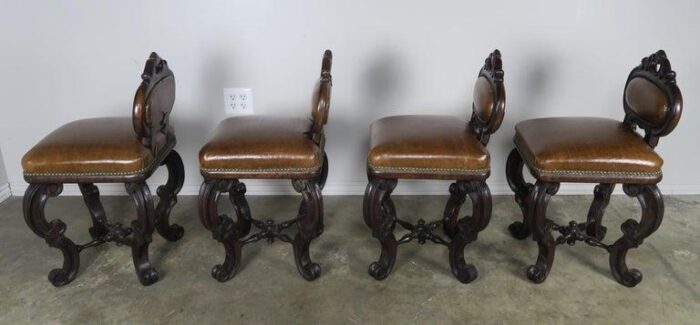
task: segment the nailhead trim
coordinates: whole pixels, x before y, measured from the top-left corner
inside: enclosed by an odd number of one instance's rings
[[[51,177],[55,176],[64,177],[69,177],[92,176],[123,176],[138,175],[143,173],[153,168],[155,158],[148,166],[141,169],[135,171],[123,172],[98,172],[76,173],[24,173],[24,176],[29,177]]]
[[[270,172],[299,172],[299,173],[315,171],[320,169],[320,165],[319,167],[303,168],[279,168],[257,169],[210,169],[200,168],[201,171],[209,173],[247,173]]]
[[[594,176],[625,177],[633,176],[646,177],[658,177],[662,175],[661,171],[652,173],[646,172],[628,172],[620,171],[616,172],[606,171],[596,171],[574,170],[545,170],[537,167],[533,162],[530,153],[521,154],[528,166],[533,169],[538,173],[544,176],[565,176],[569,175],[580,176]],[[517,137],[515,141],[517,148],[520,141],[518,141]]]
[[[373,170],[381,172],[388,172],[388,173],[396,171],[401,172],[429,173],[450,174],[450,173],[467,174],[480,174],[491,171],[489,168],[483,169],[470,169],[448,168],[425,168],[403,167],[378,167],[371,165],[373,164],[368,163],[368,167]]]

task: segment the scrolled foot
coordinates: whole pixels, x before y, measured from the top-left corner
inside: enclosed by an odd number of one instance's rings
[[[156,269],[152,267],[148,267],[142,269],[137,272],[137,275],[141,284],[145,286],[148,286],[158,281],[159,275],[158,277],[158,273]]]
[[[462,283],[466,284],[470,283],[475,280],[478,276],[478,270],[474,265],[463,262],[458,264],[453,268],[452,272],[455,277]]]
[[[632,269],[622,274],[621,273],[617,281],[627,287],[634,287],[641,282],[643,277],[641,272],[637,269]]]
[[[382,266],[381,264],[377,262],[372,262],[374,263],[371,263],[368,269],[368,273],[377,280],[383,280],[388,276],[389,272],[388,268],[386,266]]]
[[[73,280],[65,270],[58,268],[50,271],[48,275],[48,279],[52,285],[56,287],[60,287],[65,285],[69,283]],[[75,277],[74,275],[73,278]]]
[[[546,267],[537,265],[530,265],[526,271],[526,275],[528,279],[535,283],[540,283],[544,282],[547,277],[548,273],[548,270],[546,270]]]
[[[508,229],[512,237],[519,240],[525,239],[530,236],[531,232],[529,228],[524,223],[520,221],[516,221],[508,226]]]
[[[320,277],[321,272],[321,268],[319,264],[313,262],[303,266],[300,268],[300,272],[303,278],[308,281],[312,281]]]
[[[178,240],[182,238],[184,234],[184,228],[178,224],[173,224],[171,225],[157,228],[160,235],[167,240],[173,242]]]
[[[211,273],[212,277],[218,281],[221,282],[225,282],[231,279],[235,274],[235,273],[230,270],[226,270],[226,268],[221,264],[217,264],[212,268]]]

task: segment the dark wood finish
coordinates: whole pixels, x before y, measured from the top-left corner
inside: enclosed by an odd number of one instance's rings
[[[169,217],[184,180],[184,166],[178,153],[173,149],[177,141],[168,124],[168,116],[174,101],[174,77],[167,65],[156,53],[152,53],[147,62],[134,102],[133,118],[134,130],[144,146],[152,151],[155,162],[152,168],[148,168],[137,174],[121,175],[117,174],[55,175],[24,176],[30,184],[24,195],[24,213],[27,224],[38,236],[45,239],[50,246],[60,249],[63,253],[64,261],[62,268],[52,270],[49,274],[49,281],[55,286],[63,286],[74,280],[79,270],[79,254],[82,250],[109,242],[132,247],[133,261],[137,276],[143,285],[149,285],[158,281],[158,273],[150,263],[148,249],[154,230],[169,241],[176,241],[183,236],[184,230],[180,225],[169,223]],[[60,194],[64,183],[77,183],[92,219],[92,225],[89,229],[92,240],[86,244],[77,245],[65,236],[66,224],[60,219],[47,221],[44,212],[44,207],[49,197],[55,197]],[[136,204],[137,219],[128,226],[117,223],[113,224],[109,223],[100,199],[99,188],[93,184],[98,183],[124,183],[127,191]],[[160,199],[155,209],[149,188],[145,181],[161,164],[168,168],[168,179],[166,184],[159,187],[157,191]]]
[[[488,57],[479,72],[475,86],[471,118],[468,124],[448,116],[391,116],[374,122],[371,128],[370,150],[368,156],[367,172],[369,181],[364,195],[363,210],[364,223],[372,230],[372,236],[380,242],[381,252],[378,260],[370,264],[368,273],[377,280],[383,280],[390,274],[395,263],[398,246],[415,240],[420,244],[430,242],[447,246],[450,267],[453,274],[461,283],[470,283],[479,276],[475,266],[465,261],[464,252],[466,245],[476,240],[478,233],[484,229],[490,221],[492,204],[490,191],[485,181],[490,174],[490,162],[488,152],[485,148],[489,141],[490,134],[494,133],[501,124],[505,110],[505,89],[503,83],[503,72],[500,52],[496,49]],[[399,179],[442,179],[455,181],[449,188],[450,196],[447,201],[441,220],[427,221],[421,218],[414,224],[398,218],[391,195]],[[459,218],[459,212],[468,195],[472,203],[472,215]],[[397,224],[408,231],[397,239],[394,233]]]
[[[528,198],[534,189],[534,185],[525,182],[522,172],[524,164],[524,162],[517,149],[513,149],[507,158],[506,171],[507,180],[510,188],[515,194],[515,200],[520,208],[523,216],[523,221],[517,221],[509,225],[508,229],[512,236],[517,239],[524,239],[531,235],[531,227],[528,216]]]
[[[596,186],[586,222],[581,224],[571,220],[567,225],[559,225],[546,218],[546,209],[550,197],[556,194],[559,184],[556,178],[548,177],[545,182],[528,162],[524,161],[521,152],[523,144],[515,140],[516,148],[510,153],[506,166],[506,173],[509,185],[515,194],[515,200],[523,212],[523,220],[512,223],[508,228],[512,236],[517,239],[523,239],[532,234],[533,240],[538,242],[539,251],[536,263],[528,268],[526,274],[529,279],[536,283],[543,282],[551,270],[556,246],[562,244],[574,245],[578,241],[582,241],[589,245],[602,248],[609,252],[609,262],[612,275],[621,284],[628,287],[635,287],[642,279],[642,273],[636,269],[628,269],[626,262],[626,256],[629,249],[636,248],[660,226],[664,213],[663,197],[656,184],[661,177],[651,181],[641,178],[635,183],[611,173],[609,177],[596,177],[601,183]],[[645,132],[644,141],[653,149],[658,143],[659,138],[668,134],[673,130],[679,121],[682,109],[682,97],[675,80],[675,74],[671,67],[664,51],[660,50],[643,59],[641,64],[632,70],[627,80],[623,99],[625,114],[624,123],[633,127],[640,126]],[[623,183],[623,190],[629,196],[638,198],[642,209],[642,216],[640,222],[629,218],[621,226],[623,235],[611,245],[603,243],[608,229],[601,224],[603,216],[616,183]],[[537,180],[534,185],[525,182],[523,175],[523,167],[526,162],[531,173]],[[571,176],[562,174],[558,181],[571,181]],[[584,178],[580,181],[589,182],[593,179]],[[551,232],[558,232],[556,240]]]
[[[617,281],[628,287],[635,287],[642,279],[642,273],[636,269],[628,269],[626,262],[626,255],[629,249],[638,247],[644,240],[658,229],[662,221],[664,213],[664,205],[661,193],[656,185],[632,185],[626,184],[622,186],[624,191],[628,196],[637,197],[642,208],[642,215],[640,223],[632,219],[627,220],[620,226],[623,234],[612,246],[608,248],[610,255],[609,263],[613,275]]]
[[[528,209],[527,215],[530,221],[533,239],[538,242],[538,255],[536,263],[528,267],[527,272],[527,277],[532,281],[536,283],[540,283],[544,281],[551,269],[554,258],[556,244],[554,239],[547,227],[546,210],[550,197],[558,191],[559,183],[552,183],[537,181],[533,189],[533,192],[529,195],[527,203]]]
[[[217,129],[221,131],[200,150],[200,170],[204,178],[200,189],[198,206],[200,219],[204,227],[213,233],[213,238],[222,244],[225,250],[224,262],[213,267],[210,274],[217,280],[224,283],[234,277],[240,268],[242,250],[243,246],[265,239],[269,244],[277,240],[292,244],[297,270],[303,278],[309,281],[317,279],[321,273],[321,267],[310,259],[310,243],[323,232],[323,210],[322,191],[328,175],[328,158],[324,150],[325,144],[324,126],[328,118],[332,81],[331,71],[332,55],[331,50],[326,50],[323,57],[320,77],[316,83],[312,94],[310,120],[302,119],[278,119],[274,117],[261,117],[254,119],[258,125],[266,125],[271,132],[278,132],[273,136],[260,128],[247,132],[228,128],[247,121],[236,117],[223,121]],[[277,223],[271,219],[263,221],[253,218],[245,196],[246,188],[240,178],[263,178],[290,179],[295,190],[303,196],[296,218]],[[287,158],[308,155],[310,151],[314,157],[322,158],[321,164],[311,169],[293,165],[299,161]],[[236,215],[235,221],[227,215],[218,213],[218,201],[222,193],[227,193]],[[273,139],[288,141],[290,137],[299,137],[301,149],[290,148],[289,142],[280,144]],[[240,143],[250,139],[251,146],[244,145],[232,151],[231,142]],[[244,166],[240,166],[240,159],[244,157],[256,156],[255,160]],[[297,229],[295,236],[288,235],[284,230],[296,225]],[[218,164],[213,170],[206,167],[207,158]],[[292,169],[303,169],[303,172],[291,172]],[[251,234],[253,226],[259,231]],[[262,131],[265,140],[259,139]],[[289,125],[300,121],[304,124]],[[230,131],[239,131],[231,135]]]
[[[396,252],[398,244],[393,232],[396,224],[396,211],[390,196],[397,183],[396,179],[387,179],[377,178],[370,176],[368,185],[364,196],[363,207],[363,216],[366,225],[372,229],[372,236],[381,242],[381,254],[378,261],[371,263],[368,271],[371,276],[378,280],[386,278],[393,268],[396,258]]]
[[[177,193],[179,193],[184,183],[184,166],[181,158],[176,151],[172,149],[161,165],[166,165],[168,172],[168,179],[166,184],[157,188],[157,194],[160,199],[156,208],[157,221],[156,224],[156,229],[161,236],[169,241],[176,241],[183,237],[184,229],[182,226],[175,224],[171,225],[169,221],[170,214],[177,201]]]
[[[199,197],[199,211],[200,219],[204,227],[212,232],[213,238],[223,244],[225,251],[224,263],[213,266],[211,273],[216,280],[224,282],[233,278],[240,268],[241,255],[243,246],[256,242],[263,239],[270,243],[278,240],[292,244],[297,269],[304,279],[311,281],[319,277],[321,269],[319,265],[311,261],[309,251],[310,243],[323,232],[323,207],[321,191],[327,176],[328,163],[325,159],[323,171],[317,178],[311,180],[299,179],[292,180],[292,184],[295,190],[302,194],[302,201],[296,218],[279,223],[270,220],[262,221],[253,218],[245,196],[246,189],[245,184],[236,179],[206,179],[201,186]],[[220,215],[218,211],[218,201],[222,193],[228,193],[236,215],[235,221],[226,215]],[[282,231],[296,224],[298,229],[294,237],[289,236]],[[249,235],[252,226],[261,231]]]
[[[137,91],[134,99],[133,110],[133,118],[134,130],[140,138],[143,145],[151,149],[155,156],[169,143],[174,136],[172,130],[169,126],[169,118],[175,99],[175,80],[174,75],[167,65],[167,61],[162,59],[156,53],[152,53],[146,63],[142,77],[142,82]]]
[[[320,77],[314,88],[312,99],[311,112],[311,118],[313,123],[312,130],[312,138],[317,144],[321,144],[323,140],[323,128],[327,122],[330,106],[330,102],[332,86],[332,77],[331,73],[332,61],[332,53],[330,50],[326,50],[323,57]]]
[[[365,224],[372,229],[372,235],[381,243],[381,253],[378,260],[370,264],[368,271],[371,276],[378,280],[384,280],[391,272],[394,266],[398,246],[415,240],[420,244],[431,242],[447,246],[449,250],[449,263],[453,274],[461,283],[468,283],[477,278],[478,272],[474,265],[465,263],[464,254],[464,249],[467,244],[476,240],[478,233],[488,225],[491,215],[491,196],[487,184],[482,181],[458,181],[450,185],[450,196],[447,202],[442,219],[430,222],[420,219],[416,225],[397,218],[395,206],[391,198],[391,193],[397,184],[397,180],[375,177],[370,174],[364,198],[363,213]],[[472,215],[459,218],[459,212],[468,194],[472,202]],[[397,224],[409,232],[397,239],[393,232]],[[436,232],[442,226],[445,238]]]
[[[38,236],[46,240],[46,243],[51,247],[57,248],[62,251],[64,260],[61,268],[51,270],[48,276],[49,281],[55,286],[62,286],[74,280],[77,275],[80,263],[79,252],[79,247],[71,240],[64,235],[67,227],[65,223],[59,219],[48,221],[44,213],[44,207],[49,197],[56,197],[62,192],[63,184],[30,184],[26,191],[24,196],[23,207],[25,220],[30,229]]]
[[[478,75],[477,81],[480,78],[485,78],[491,86],[493,97],[493,106],[489,111],[488,118],[483,118],[479,111],[479,107],[473,103],[473,111],[470,122],[477,134],[477,138],[485,145],[489,142],[490,134],[496,132],[500,126],[504,117],[506,96],[504,84],[504,72],[502,68],[502,61],[500,51],[496,49],[486,58],[485,63]]]
[[[556,246],[565,243],[573,246],[578,241],[582,241],[592,246],[604,248],[610,253],[610,268],[614,278],[623,285],[633,287],[641,281],[642,275],[638,269],[628,269],[626,263],[626,254],[629,249],[636,248],[659,227],[664,213],[663,197],[655,184],[623,184],[623,188],[628,196],[637,197],[642,208],[642,218],[640,223],[630,218],[621,225],[623,236],[611,245],[602,242],[606,234],[606,229],[602,224],[602,218],[615,186],[614,184],[600,184],[595,187],[594,198],[591,204],[586,222],[581,224],[572,221],[566,226],[561,226],[546,218],[546,209],[550,197],[556,193],[560,183],[537,181],[535,185],[523,182],[522,170],[523,164],[516,148],[512,150],[507,167],[507,174],[509,183],[516,194],[516,201],[523,211],[524,215],[523,222],[518,221],[511,224],[508,229],[515,239],[525,239],[532,233],[533,240],[538,243],[539,252],[536,263],[528,267],[526,274],[529,279],[537,284],[543,282],[551,270]],[[560,233],[555,240],[552,231]]]
[[[625,91],[623,97],[623,102],[625,114],[625,123],[638,126],[645,131],[645,140],[652,148],[657,145],[660,137],[670,134],[674,130],[680,119],[682,111],[683,102],[682,95],[676,83],[676,73],[672,70],[670,62],[662,49],[647,57],[643,58],[641,63],[630,72],[625,87]],[[644,118],[637,113],[631,106],[626,95],[630,82],[637,78],[641,78],[649,81],[658,87],[663,93],[667,108],[663,118],[663,122],[659,124]]]

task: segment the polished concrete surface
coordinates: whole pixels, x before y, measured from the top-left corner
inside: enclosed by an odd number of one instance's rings
[[[466,251],[468,262],[475,263],[481,274],[472,284],[461,284],[450,274],[446,248],[439,245],[401,245],[394,271],[385,281],[376,281],[367,274],[367,267],[379,254],[378,244],[362,221],[361,210],[362,197],[354,196],[324,198],[326,232],[312,244],[311,258],[322,265],[322,277],[310,284],[299,276],[294,266],[291,246],[281,242],[270,244],[263,242],[245,247],[241,272],[229,282],[219,283],[210,277],[210,268],[223,260],[223,249],[199,223],[195,196],[182,197],[173,212],[172,220],[186,227],[185,238],[172,244],[155,234],[150,258],[160,273],[160,281],[149,287],[141,287],[134,272],[129,249],[108,244],[82,252],[80,273],[75,281],[63,288],[54,288],[47,280],[48,272],[62,263],[60,252],[48,246],[28,229],[23,220],[21,198],[12,198],[0,204],[0,324],[34,323],[201,323],[352,324],[375,323],[534,323],[675,324],[700,322],[700,221],[698,215],[700,196],[666,197],[666,216],[659,230],[628,255],[628,265],[640,269],[645,277],[636,288],[626,288],[614,281],[609,272],[607,252],[578,242],[575,247],[559,246],[552,272],[544,284],[535,285],[525,278],[524,271],[536,258],[536,245],[531,239],[520,241],[510,238],[506,228],[509,223],[519,218],[520,212],[510,196],[495,196],[491,224]],[[47,214],[68,223],[68,236],[78,242],[88,241],[89,215],[80,197],[62,197],[48,201]],[[395,197],[399,215],[405,219],[434,218],[441,214],[447,197]],[[249,202],[256,218],[282,220],[294,215],[299,197],[250,197]],[[549,217],[561,223],[574,219],[583,222],[592,196],[562,196],[554,198],[548,212]],[[614,195],[603,223],[608,227],[608,242],[620,236],[619,224],[627,218],[640,218],[639,206],[635,199]],[[104,197],[103,201],[110,220],[126,223],[136,214],[128,197]],[[471,213],[467,203],[461,213]]]

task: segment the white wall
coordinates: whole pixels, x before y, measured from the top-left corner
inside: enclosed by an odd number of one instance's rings
[[[3,161],[2,151],[0,149],[0,202],[4,202],[3,201],[11,196],[11,192],[9,184],[7,175]]]
[[[473,81],[487,54],[496,47],[502,50],[508,99],[504,124],[489,145],[493,159],[491,185],[493,193],[508,193],[503,168],[517,121],[542,116],[586,115],[622,118],[622,90],[628,72],[643,57],[662,47],[668,52],[687,106],[679,126],[673,134],[661,140],[658,150],[666,160],[662,190],[667,193],[700,193],[698,110],[700,83],[698,32],[700,25],[700,1],[517,1],[327,1],[69,1],[1,1],[0,6],[0,135],[0,141],[10,182],[17,196],[25,188],[20,163],[21,156],[47,133],[70,120],[101,116],[130,116],[131,104],[144,61],[153,49],[166,58],[177,76],[177,98],[172,118],[187,171],[185,193],[195,194],[201,181],[197,166],[197,151],[223,116],[222,88],[230,86],[253,87],[256,114],[308,115],[311,86],[318,75],[323,48],[334,49],[334,90],[327,133],[331,170],[325,194],[361,194],[366,183],[364,167],[368,140],[368,124],[375,119],[392,114],[449,114],[468,118]],[[446,193],[445,183],[412,183],[399,185],[398,193]],[[249,193],[277,193],[290,190],[287,182],[249,182]],[[590,192],[591,186],[563,186],[561,193]],[[124,192],[118,187],[107,187],[107,192]],[[153,182],[164,178],[162,171]]]

